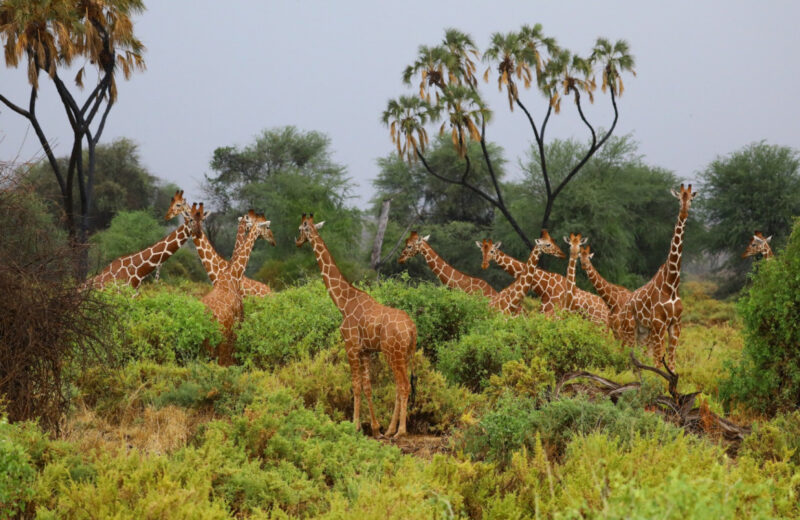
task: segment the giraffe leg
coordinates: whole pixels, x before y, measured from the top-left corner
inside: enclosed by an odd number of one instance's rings
[[[394,435],[396,432],[399,418],[400,402],[400,397],[399,392],[396,391],[394,407],[390,424],[385,433],[387,437]]]
[[[371,429],[373,437],[380,437],[380,426],[375,416],[372,398],[371,382],[369,369],[370,363],[370,352],[363,350],[359,354],[359,360],[361,367],[361,384],[366,397],[369,410]]]
[[[656,365],[659,365],[664,355],[664,341],[667,330],[666,325],[662,322],[658,321],[654,321],[653,326],[646,340],[647,348]]]
[[[357,431],[361,431],[360,415],[361,393],[362,389],[361,387],[360,362],[354,350],[347,348],[348,361],[351,369],[351,380],[353,392],[353,422]]]
[[[667,329],[668,336],[667,357],[667,365],[671,371],[675,372],[675,354],[681,332],[681,326],[679,322],[673,322]]]
[[[387,436],[394,434],[392,438],[397,438],[406,435],[406,430],[407,408],[410,391],[410,384],[408,375],[407,364],[408,358],[406,350],[398,347],[392,350],[392,354],[388,360],[392,368],[396,386],[396,399],[395,410],[390,427],[387,431]],[[395,433],[393,426],[395,426],[395,416],[397,416],[397,429]]]

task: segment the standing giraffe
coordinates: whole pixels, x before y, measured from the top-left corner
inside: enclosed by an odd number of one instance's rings
[[[566,284],[565,306],[568,310],[582,314],[597,323],[609,326],[609,308],[600,296],[578,289],[575,284],[577,259],[580,253],[580,247],[586,243],[587,238],[582,238],[580,233],[576,234],[571,233],[569,238],[565,237],[564,239],[570,246],[570,254],[567,271]]]
[[[490,306],[506,314],[519,314],[521,307],[521,303],[524,297],[536,281],[536,274],[535,274],[540,256],[544,252],[560,258],[565,258],[565,255],[554,241],[547,235],[543,234],[542,238],[536,239],[536,244],[524,265],[525,269],[523,273],[518,277],[508,286],[490,299]]]
[[[410,389],[408,365],[416,347],[417,332],[415,324],[404,311],[381,305],[366,293],[356,288],[343,277],[318,231],[324,223],[313,224],[313,213],[307,217],[304,213],[299,228],[300,234],[295,243],[300,248],[306,241],[310,242],[329,295],[344,318],[340,328],[350,366],[354,400],[353,422],[358,430],[361,426],[359,418],[362,388],[367,399],[373,436],[379,436],[380,427],[373,410],[371,383],[369,371],[371,352],[382,351],[394,375],[396,390],[394,410],[386,435],[392,435],[396,438],[406,434],[406,424],[407,408]]]
[[[773,258],[774,254],[769,244],[771,240],[772,236],[764,237],[760,231],[756,230],[749,243],[746,249],[741,256],[743,258],[760,254],[766,259]]]
[[[213,286],[222,272],[228,268],[229,262],[218,254],[201,228],[200,234],[193,236],[193,241],[201,261]],[[271,293],[270,286],[243,275],[241,283],[241,289],[244,296],[252,295],[262,297]],[[184,212],[189,208],[183,197],[183,190],[177,190],[166,213],[165,220],[169,220]],[[236,242],[244,238],[237,234]]]
[[[117,282],[130,285],[134,288],[138,288],[143,279],[151,272],[165,262],[187,241],[190,236],[196,236],[202,232],[201,222],[205,216],[202,202],[199,207],[195,204],[184,213],[184,223],[161,240],[149,247],[138,252],[120,257],[114,260],[99,273],[85,282],[83,286],[101,289],[111,282]]]
[[[671,370],[675,370],[675,353],[681,330],[682,303],[679,295],[680,273],[684,230],[691,202],[698,192],[692,192],[691,184],[686,188],[681,184],[679,193],[673,190],[671,194],[680,200],[680,210],[675,226],[667,261],[647,284],[634,291],[625,306],[621,324],[621,329],[623,342],[630,345],[642,341],[647,345],[648,351],[657,362],[664,357],[664,335],[668,336],[667,358],[666,363]]]
[[[441,282],[449,287],[462,290],[471,294],[482,294],[491,298],[495,297],[498,293],[484,280],[466,275],[452,267],[437,254],[427,242],[430,235],[421,238],[416,231],[412,231],[400,256],[398,262],[402,264],[411,258],[421,253],[428,265]]]
[[[215,353],[219,364],[225,366],[233,364],[233,347],[235,339],[234,327],[243,317],[242,293],[240,287],[242,277],[254,245],[257,238],[262,237],[275,247],[275,241],[270,227],[270,221],[266,220],[263,214],[257,214],[251,209],[247,214],[239,219],[237,236],[241,238],[235,245],[232,258],[227,270],[220,273],[212,289],[201,301],[210,310],[222,329],[223,339],[216,348]]]
[[[610,283],[600,275],[591,263],[591,259],[594,255],[591,251],[588,245],[580,250],[580,256],[581,264],[590,281],[600,296],[609,308],[609,324],[616,337],[620,338],[620,325],[621,315],[627,301],[633,292],[622,286]]]

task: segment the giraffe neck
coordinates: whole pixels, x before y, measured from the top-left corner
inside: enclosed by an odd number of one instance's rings
[[[525,264],[502,251],[496,251],[495,258],[496,263],[505,271],[516,278],[517,278],[526,272]]]
[[[348,302],[358,297],[364,293],[352,286],[348,280],[342,275],[322,238],[317,233],[313,233],[311,239],[311,244],[326,287],[329,295],[342,314],[345,315],[347,311],[346,306]]]
[[[193,241],[196,248],[202,264],[207,273],[213,285],[221,273],[227,270],[230,263],[218,254],[208,239],[205,233],[201,233],[199,237],[194,237]],[[237,243],[238,241],[238,233],[237,235]]]
[[[572,298],[574,297],[575,291],[576,266],[577,260],[577,253],[574,254],[571,247],[570,256],[568,262],[566,281],[566,303],[569,308]]]
[[[444,259],[439,256],[427,242],[423,242],[421,249],[421,252],[425,260],[429,267],[440,280],[444,284],[453,288],[453,281],[458,277],[464,277],[465,275],[448,264]]]
[[[674,230],[669,253],[666,272],[665,283],[676,290],[680,282],[680,278],[683,236],[686,222],[688,216],[688,212],[681,208]]]
[[[524,272],[519,276],[507,287],[501,292],[497,299],[500,306],[507,306],[507,309],[501,308],[499,310],[505,310],[516,311],[524,297],[535,283],[537,277],[535,271],[540,271],[537,267],[541,252],[537,246],[532,251],[526,263],[522,264],[524,268]]]
[[[259,228],[255,225],[246,233],[246,226],[244,219],[240,222],[237,234],[237,240],[228,271],[232,279],[238,281],[242,278],[254,245],[259,233]]]
[[[763,258],[767,259],[772,258],[773,258],[774,255],[772,250],[769,244],[765,244],[764,250],[762,252]]]
[[[613,285],[603,278],[596,270],[589,259],[582,257],[581,260],[582,266],[592,284],[602,299],[610,306],[616,305],[618,294]]]

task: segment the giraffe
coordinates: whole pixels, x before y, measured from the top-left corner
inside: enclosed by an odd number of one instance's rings
[[[609,307],[600,296],[578,289],[575,283],[577,259],[580,253],[580,247],[586,243],[587,239],[581,237],[580,233],[576,234],[570,233],[569,238],[564,237],[565,242],[570,245],[570,253],[567,271],[565,297],[565,306],[568,310],[582,314],[586,316],[594,322],[609,326]]]
[[[125,283],[136,289],[148,274],[165,262],[192,236],[202,233],[201,223],[205,215],[202,202],[199,207],[194,203],[191,208],[187,208],[184,214],[184,223],[161,240],[149,247],[138,252],[120,257],[114,260],[99,273],[85,282],[83,287],[103,288],[109,283],[114,282]]]
[[[518,314],[521,309],[520,305],[524,297],[533,285],[536,279],[535,272],[540,256],[544,252],[561,258],[565,258],[564,254],[558,246],[550,237],[550,235],[544,236],[536,240],[536,244],[524,265],[525,271],[508,286],[490,299],[490,306],[506,314]],[[483,263],[487,262],[485,255]],[[498,246],[502,243],[498,242]]]
[[[371,352],[382,351],[393,373],[396,386],[395,403],[391,421],[385,435],[397,438],[406,434],[406,418],[410,388],[408,365],[416,347],[417,333],[415,324],[404,311],[381,305],[366,293],[356,288],[346,280],[339,270],[318,231],[325,221],[314,224],[313,215],[303,214],[296,243],[299,248],[306,242],[310,242],[329,295],[341,313],[343,318],[340,328],[350,366],[354,400],[353,421],[357,429],[361,427],[359,418],[362,389],[366,397],[369,409],[372,434],[377,437],[381,430],[374,413],[369,369]]]
[[[441,282],[449,287],[462,290],[471,294],[482,294],[491,298],[495,297],[498,293],[484,280],[466,275],[452,267],[438,255],[428,243],[429,235],[421,238],[416,231],[412,231],[407,239],[406,244],[398,260],[402,264],[411,258],[421,253],[428,265]]]
[[[541,312],[549,315],[555,312],[556,307],[566,308],[565,303],[566,280],[564,276],[537,267],[532,270],[533,278],[533,283],[530,289],[536,293],[541,299]],[[482,266],[488,267],[490,260],[494,260],[507,272],[515,277],[524,272],[525,264],[500,250],[501,241],[493,245],[491,240],[475,243],[482,249],[483,255]],[[602,312],[596,316],[589,313],[588,301],[582,294],[592,295],[577,288],[576,293],[581,296],[577,301],[579,305],[587,305],[585,314],[594,322],[600,324],[608,324]],[[540,239],[555,244],[547,230],[543,228]]]
[[[242,293],[240,287],[242,277],[256,240],[260,237],[275,245],[274,237],[270,228],[270,221],[266,220],[263,214],[256,214],[252,209],[239,220],[237,236],[240,237],[235,246],[232,258],[227,270],[221,272],[211,291],[203,297],[201,301],[212,313],[215,319],[222,327],[223,339],[214,349],[219,365],[229,365],[233,363],[233,345],[235,340],[234,325],[243,318]]]
[[[756,230],[749,243],[746,249],[740,257],[745,258],[761,254],[766,259],[773,258],[774,254],[769,243],[771,240],[772,236],[764,237],[760,231]]]
[[[580,252],[580,258],[582,267],[598,294],[609,307],[609,323],[610,327],[617,338],[621,338],[620,329],[621,314],[628,299],[630,298],[632,291],[622,286],[610,283],[599,274],[590,261],[594,255],[591,251],[590,246],[586,245]]]
[[[222,272],[228,268],[229,262],[218,254],[201,228],[200,234],[193,236],[193,242],[203,265],[213,286]],[[272,292],[268,285],[244,276],[241,282],[242,295],[246,296],[250,295],[262,297]],[[169,220],[186,211],[188,205],[183,197],[183,190],[177,190],[166,213],[165,220]],[[244,238],[237,235],[236,241]]]
[[[675,353],[681,330],[682,304],[679,293],[681,261],[684,229],[692,199],[698,194],[693,191],[690,183],[687,188],[681,183],[679,193],[672,190],[672,194],[680,200],[680,209],[674,230],[667,261],[647,284],[634,291],[625,306],[621,324],[621,329],[623,342],[630,345],[642,341],[647,345],[648,351],[657,362],[664,357],[664,335],[668,336],[667,356],[666,363],[670,370],[675,370]]]

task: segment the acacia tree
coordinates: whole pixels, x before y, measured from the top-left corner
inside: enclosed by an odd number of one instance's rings
[[[488,65],[483,79],[488,82],[493,66],[496,70],[498,89],[506,91],[511,112],[516,105],[522,110],[530,124],[538,150],[546,199],[542,223],[543,228],[548,226],[555,200],[591,157],[604,145],[615,129],[618,117],[617,98],[623,91],[622,72],[633,72],[634,60],[625,41],[620,40],[613,44],[604,38],[598,38],[589,56],[584,58],[558,46],[553,38],[543,36],[541,25],[523,26],[520,31],[506,34],[495,33],[482,55],[469,36],[454,29],[448,29],[441,44],[434,47],[420,46],[416,61],[404,69],[403,80],[407,85],[419,78],[419,96],[404,96],[389,101],[382,117],[400,154],[410,161],[420,160],[429,174],[443,181],[459,185],[475,193],[498,209],[529,248],[533,245],[511,213],[503,196],[503,190],[487,149],[486,126],[491,114],[478,89],[475,60],[483,59]],[[561,178],[555,179],[548,172],[545,142],[545,131],[552,115],[561,113],[561,100],[572,97],[577,114],[589,133],[590,143],[584,155]],[[442,121],[439,132],[444,133],[448,124],[454,147],[465,164],[459,176],[447,176],[431,167],[425,156],[425,147],[428,142],[427,124]],[[615,116],[608,130],[598,133],[583,111],[583,92],[592,104],[597,89],[596,74],[602,77],[601,91],[607,95]],[[479,142],[492,189],[483,189],[475,177],[469,158],[465,153],[468,141]],[[520,86],[528,90],[534,85],[546,103],[543,116],[538,123],[520,96]]]
[[[0,93],[0,101],[16,113],[28,119],[41,144],[59,187],[66,225],[73,246],[86,245],[93,198],[96,147],[103,131],[108,115],[117,97],[116,75],[120,70],[127,80],[135,69],[144,70],[143,45],[134,35],[131,15],[144,11],[142,0],[4,0],[0,5],[0,41],[4,47],[4,58],[7,67],[27,66],[27,76],[31,89],[27,105],[17,104]],[[63,105],[73,134],[73,141],[68,165],[64,168],[57,159],[37,115],[36,106],[42,72],[52,81]],[[82,103],[73,95],[62,77],[74,63],[85,59],[73,80],[78,89],[83,89],[87,71],[96,73],[95,84]],[[87,268],[86,254],[82,254],[77,273],[84,276]],[[76,187],[80,207],[76,210],[73,200]],[[84,141],[88,152],[85,165],[82,152]]]

